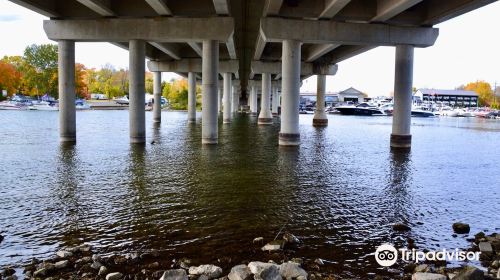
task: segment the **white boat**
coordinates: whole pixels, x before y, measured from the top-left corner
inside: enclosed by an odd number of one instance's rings
[[[30,106],[29,107],[30,110],[47,111],[57,111],[59,110],[58,105],[57,105],[54,103],[50,103],[45,101],[41,101]]]
[[[75,101],[75,106],[76,110],[87,110],[91,109],[91,107],[86,101],[82,99],[79,99]]]
[[[20,105],[16,102],[10,101],[3,101],[5,102],[0,102],[0,110],[21,110],[26,108],[22,108],[24,107]]]
[[[114,99],[115,102],[120,105],[129,105],[129,98],[128,100],[127,96],[125,96],[118,98]]]

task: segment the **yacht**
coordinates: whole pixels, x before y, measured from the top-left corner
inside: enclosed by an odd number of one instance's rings
[[[364,116],[381,115],[385,115],[378,107],[371,105],[367,103],[361,103],[361,104],[354,106],[353,105],[341,106],[334,108],[338,111],[343,115],[359,115]]]
[[[129,105],[129,100],[127,96],[125,96],[118,98],[114,99],[115,102],[120,105]]]
[[[54,102],[42,101],[35,103],[30,106],[29,107],[30,110],[47,111],[57,111],[59,110],[58,106],[59,105]]]

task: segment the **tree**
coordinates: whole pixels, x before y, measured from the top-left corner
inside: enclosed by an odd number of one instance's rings
[[[86,69],[84,65],[79,63],[75,63],[75,83],[76,95],[81,98],[86,99],[90,97],[88,93],[88,86],[86,82]]]
[[[17,92],[20,87],[21,83],[21,74],[17,71],[15,67],[9,63],[0,60],[0,93],[4,90],[7,90],[8,95],[10,96]],[[4,97],[0,94],[0,99]]]
[[[479,101],[480,105],[485,106],[491,106],[494,102],[494,98],[493,91],[490,84],[484,81],[478,81],[476,82],[471,82],[464,86],[459,87],[459,88],[463,87],[464,90],[467,90],[476,92],[479,96]]]
[[[149,72],[146,72],[145,77],[146,78],[145,83],[145,92],[148,93],[153,94],[154,88],[153,82],[154,84],[153,77],[153,73]]]
[[[56,45],[48,44],[36,45],[34,44],[29,46],[25,49],[23,58],[27,64],[31,66],[24,69],[24,79],[26,82],[26,86],[36,91],[37,95],[42,95],[47,93],[54,97],[58,97],[57,67],[58,65],[58,49]]]

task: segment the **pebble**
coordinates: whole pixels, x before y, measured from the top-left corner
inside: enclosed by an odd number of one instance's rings
[[[285,232],[283,236],[283,240],[285,240],[285,242],[291,244],[295,244],[300,243],[300,240],[294,235],[288,232]]]
[[[283,241],[281,241],[275,240],[277,241],[272,241],[268,243],[260,249],[263,251],[276,251],[282,249],[283,245]]]
[[[280,265],[280,270],[279,268],[280,274],[281,276],[286,279],[290,279],[295,278],[302,277],[306,279],[308,274],[305,270],[300,267],[297,263],[291,262],[287,262],[289,263],[284,263]]]
[[[56,255],[61,258],[68,258],[73,256],[73,253],[70,252],[65,250],[61,250],[57,252],[56,251]]]
[[[228,279],[231,280],[250,280],[253,278],[250,270],[247,265],[237,265],[232,268],[228,276]]]
[[[222,268],[219,267],[214,265],[201,265],[197,267],[193,266],[189,268],[189,274],[196,275],[205,275],[210,279],[219,278],[222,274]]]
[[[123,275],[119,272],[113,272],[115,273],[111,273],[107,274],[105,279],[108,280],[118,280],[122,279]]]
[[[264,239],[263,237],[257,237],[253,239],[253,243],[262,243]]]
[[[412,280],[447,280],[447,277],[443,275],[434,273],[430,273],[418,272],[412,275]]]
[[[457,222],[453,224],[452,227],[455,233],[460,234],[466,234],[470,232],[470,228],[469,224],[458,222]]]
[[[67,260],[63,260],[56,262],[54,265],[56,269],[62,269],[68,267],[69,263],[69,261]]]
[[[188,280],[188,277],[185,270],[183,269],[171,269],[173,270],[168,270],[164,272],[160,279],[161,280]]]
[[[98,275],[100,276],[104,276],[105,275],[108,273],[108,270],[106,266],[101,266],[99,269]]]

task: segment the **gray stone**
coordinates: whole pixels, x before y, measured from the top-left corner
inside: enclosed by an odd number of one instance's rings
[[[188,277],[186,271],[183,269],[172,269],[164,272],[160,280],[188,280]]]
[[[303,259],[301,258],[292,258],[290,261],[298,264],[301,265],[303,264]]]
[[[108,273],[108,270],[106,266],[101,266],[99,269],[98,275],[100,276],[104,276],[105,275]]]
[[[469,224],[459,222],[452,224],[452,227],[455,233],[460,234],[465,234],[470,232],[470,228]]]
[[[282,249],[283,245],[283,241],[277,240],[276,240],[268,243],[260,249],[263,251],[276,251]]]
[[[253,243],[259,243],[263,242],[264,238],[262,237],[256,237],[258,238],[254,238]]]
[[[500,268],[497,273],[497,274],[496,278],[500,279]]]
[[[56,262],[54,265],[56,269],[61,269],[65,268],[69,265],[69,261],[67,260],[63,260]]]
[[[284,263],[280,265],[280,274],[283,278],[288,279],[297,278],[302,276],[303,277],[307,278],[307,272],[303,269],[296,263],[292,262],[287,262],[289,263]]]
[[[314,260],[314,264],[315,263],[321,266],[324,265],[324,261],[320,258],[318,258]]]
[[[72,255],[74,254],[69,251],[63,250],[59,250],[61,251],[56,252],[56,255],[61,258],[66,258],[74,256]]]
[[[12,275],[5,277],[4,280],[16,280],[19,278],[15,275]]]
[[[287,243],[292,244],[300,243],[300,240],[294,235],[288,232],[285,232],[283,236],[283,238]]]
[[[280,267],[278,265],[270,263],[258,262],[252,262],[247,266],[254,275],[254,279],[259,280],[281,280],[282,278],[279,271]]]
[[[204,275],[200,275],[198,279],[196,280],[209,280],[210,278],[208,276]]]
[[[484,272],[475,267],[469,266],[465,266],[467,267],[462,268],[453,279],[454,280],[483,280],[484,278]]]
[[[243,264],[244,265],[240,265],[234,266],[231,270],[231,271],[228,276],[228,279],[231,280],[248,280],[252,279],[252,274],[250,270],[247,266]]]
[[[122,273],[118,272],[113,272],[115,273],[111,273],[107,274],[105,279],[108,280],[118,280],[122,279],[123,276]]]
[[[209,277],[209,279],[219,278],[222,274],[222,268],[212,265],[201,265],[197,267],[193,266],[189,268],[189,274],[196,275],[205,275]]]
[[[429,270],[429,266],[426,264],[421,264],[417,266],[416,267],[414,271],[415,272],[428,272]]]
[[[102,264],[98,261],[94,261],[91,266],[91,268],[96,269],[94,270],[99,270],[102,266]]]
[[[33,277],[37,278],[41,278],[47,276],[49,272],[50,271],[46,268],[42,268],[37,270],[33,273]]]
[[[498,260],[496,260],[492,262],[490,266],[493,268],[497,269],[500,268],[500,261]]]
[[[478,246],[481,253],[482,254],[490,255],[493,254],[493,249],[491,245],[491,243],[487,242],[480,242]]]
[[[412,280],[447,280],[447,277],[444,275],[434,273],[430,273],[418,272],[412,275]]]

